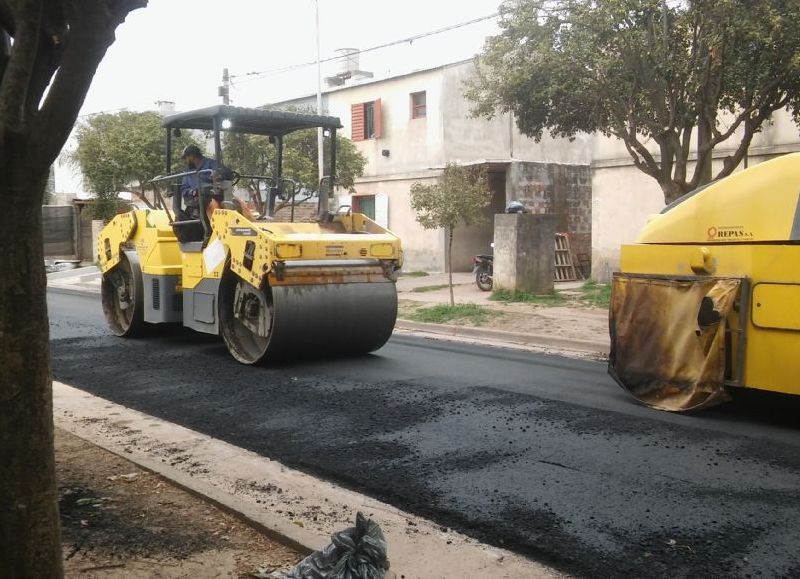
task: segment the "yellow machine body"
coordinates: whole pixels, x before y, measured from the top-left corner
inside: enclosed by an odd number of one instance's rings
[[[727,371],[723,384],[800,395],[800,154],[791,154],[760,164],[684,196],[649,221],[634,244],[621,247],[621,273],[616,277],[612,297],[612,352],[611,369],[614,374],[614,348],[621,359],[635,357],[636,339],[641,345],[659,338],[651,334],[625,340],[615,335],[615,310],[625,309],[623,290],[620,286],[621,279],[686,284],[711,278],[739,278],[741,284],[735,305],[723,322],[729,337],[724,354]],[[633,315],[643,319],[660,306],[655,303],[645,304]],[[671,323],[697,327],[697,315],[690,319],[673,319]],[[681,356],[680,352],[664,352],[664,357]],[[671,376],[660,376],[659,381],[669,380]],[[666,360],[653,359],[652,366]]]
[[[262,292],[273,311],[261,338],[272,341],[271,347],[282,351],[310,344],[352,343],[355,351],[368,351],[383,344],[392,330],[396,313],[396,276],[402,264],[400,239],[361,213],[341,213],[324,222],[300,223],[249,220],[236,210],[216,209],[211,216],[211,234],[205,242],[179,243],[167,212],[162,210],[139,210],[117,215],[99,234],[97,260],[101,270],[109,279],[124,265],[131,270],[129,277],[141,276],[140,289],[129,301],[142,309],[143,321],[151,323],[178,322],[199,331],[216,334],[223,333],[224,299],[221,283],[226,276],[239,280],[254,291]],[[255,362],[244,355],[243,362]]]

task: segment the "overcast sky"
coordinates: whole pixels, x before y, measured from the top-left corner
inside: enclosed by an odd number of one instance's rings
[[[314,60],[316,56],[314,0],[150,0],[147,8],[133,12],[117,32],[117,39],[101,64],[83,108],[82,114],[122,108],[141,110],[152,108],[157,100],[175,101],[178,109],[182,110],[215,104],[223,67],[228,67],[232,75],[274,69]],[[432,0],[319,0],[322,57],[332,56],[337,48],[350,47],[362,49],[482,17],[496,12],[500,0],[436,1]],[[486,36],[496,31],[495,21],[485,21],[407,44],[361,55],[361,68],[382,77],[472,57],[480,48]],[[316,67],[310,66],[287,73],[269,75],[262,78],[235,76],[231,97],[234,104],[246,106],[258,105],[316,91]],[[330,73],[336,65],[330,62],[322,74]]]
[[[284,73],[255,76],[246,73],[283,68],[316,60],[315,0],[149,0],[149,7],[133,12],[117,30],[117,37],[98,70],[80,114],[126,109],[136,111],[156,109],[155,101],[174,101],[179,111],[220,103],[217,91],[225,66],[233,76],[232,105],[257,106],[315,92],[317,84],[316,65],[299,68]],[[491,15],[497,11],[500,0],[319,0],[321,58],[334,56],[337,48],[365,49]],[[495,18],[399,45],[362,54],[360,67],[380,78],[469,58],[478,53],[486,37],[497,32]],[[79,173],[62,159],[56,165],[56,191],[84,193]],[[323,64],[323,77],[336,72],[337,62]],[[66,152],[75,147],[72,139],[66,146]]]

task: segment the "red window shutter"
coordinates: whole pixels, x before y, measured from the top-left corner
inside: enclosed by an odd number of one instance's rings
[[[364,140],[364,107],[363,103],[351,105],[351,141],[360,141]]]
[[[382,124],[381,99],[376,99],[373,104],[374,109],[374,138],[377,139],[381,138],[382,134]]]

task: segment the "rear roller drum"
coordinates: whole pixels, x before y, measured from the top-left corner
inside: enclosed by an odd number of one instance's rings
[[[143,318],[143,282],[137,254],[132,251],[126,251],[121,257],[119,264],[102,276],[101,290],[102,306],[109,327],[114,334],[121,337],[133,337],[141,333],[145,326]]]

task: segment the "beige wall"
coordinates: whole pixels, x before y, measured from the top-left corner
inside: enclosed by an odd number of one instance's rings
[[[466,82],[476,74],[472,61],[448,66],[443,68],[442,107],[444,134],[444,153],[447,160],[467,162],[478,160],[508,160],[512,159],[548,163],[588,164],[591,159],[591,136],[579,135],[573,142],[566,139],[554,139],[545,134],[539,143],[521,134],[509,114],[499,114],[491,120],[471,117],[472,105],[463,95]]]
[[[376,195],[384,192],[388,198],[388,228],[401,239],[404,255],[404,271],[443,271],[445,266],[444,261],[444,234],[442,230],[426,230],[417,223],[410,205],[410,186],[417,181],[428,183],[437,176],[439,172],[429,172],[428,174],[410,175],[401,179],[379,180],[369,180],[357,184],[357,195]]]
[[[328,106],[331,114],[340,117],[346,137],[351,137],[351,105],[382,99],[381,138],[355,142],[356,146],[368,159],[364,177],[395,175],[410,171],[418,171],[440,166],[444,163],[442,151],[442,128],[440,111],[442,76],[434,70],[371,84],[367,84],[333,92],[328,95]],[[410,119],[410,94],[425,90],[427,103],[427,118]],[[389,157],[382,156],[383,150],[389,150]]]

